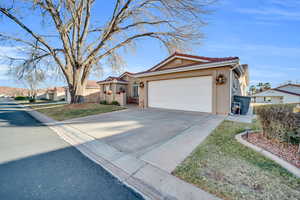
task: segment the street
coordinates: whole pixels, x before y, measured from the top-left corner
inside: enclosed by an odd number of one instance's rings
[[[140,195],[124,185],[101,167],[83,155],[77,150],[64,141],[50,129],[35,120],[23,110],[7,100],[0,97],[0,200],[26,200],[24,199],[32,200],[84,200],[139,200],[143,199]]]

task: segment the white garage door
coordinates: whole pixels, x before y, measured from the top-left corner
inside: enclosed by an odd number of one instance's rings
[[[198,77],[177,79],[154,81],[149,82],[148,89],[148,101],[149,107],[157,108],[161,108],[183,110],[191,111],[208,112],[212,112],[212,76],[204,76],[202,77]]]

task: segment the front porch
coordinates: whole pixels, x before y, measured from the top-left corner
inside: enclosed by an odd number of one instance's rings
[[[100,101],[105,101],[110,104],[111,103],[116,101],[122,106],[123,106],[127,104],[139,104],[138,85],[136,82],[132,82],[122,79],[118,77],[109,77],[105,81],[101,81],[97,83],[100,85]]]

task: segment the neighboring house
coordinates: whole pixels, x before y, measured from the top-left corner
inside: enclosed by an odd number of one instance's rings
[[[217,58],[213,58],[183,54],[179,53],[175,53],[163,61],[146,71],[134,74],[127,72],[118,77],[109,77],[103,81],[97,82],[100,86],[101,99],[108,100],[109,102],[113,100],[122,101],[121,104],[130,103],[132,99],[136,102],[138,102],[140,107],[147,107],[173,109],[181,110],[205,112],[217,114],[229,114],[231,111],[232,100],[234,95],[246,95],[246,89],[249,83],[248,70],[248,65],[240,65],[238,57]]]
[[[87,83],[86,87],[84,91],[84,101],[86,102],[95,103],[99,103],[100,101],[100,87],[97,83],[97,82],[92,80],[88,80]],[[68,87],[65,87],[66,96],[67,96],[66,98],[68,102],[71,102],[71,97],[69,92]]]
[[[64,87],[56,87],[48,89],[46,95],[49,95],[46,97],[48,97],[47,99],[54,101],[59,101],[66,100],[66,92]]]
[[[278,87],[261,92],[252,95],[252,101],[253,103],[264,104],[272,104],[291,103],[300,103],[300,85],[298,84],[287,84]]]
[[[49,89],[38,89],[36,93],[36,99],[40,99],[38,100],[43,99],[49,99],[48,95],[47,94],[47,90]]]
[[[113,77],[111,76],[106,79],[102,81],[100,81],[96,82],[100,85],[100,99],[108,102],[117,101],[122,105],[129,103],[134,103],[138,104],[139,102],[139,93],[138,95],[139,87],[139,83],[138,79],[134,77],[134,73],[126,72],[124,73],[118,77]]]

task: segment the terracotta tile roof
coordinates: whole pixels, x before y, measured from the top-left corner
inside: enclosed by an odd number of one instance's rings
[[[238,57],[222,57],[224,58],[209,57],[199,56],[186,54],[175,52],[175,53],[171,55],[159,63],[155,65],[155,66],[143,72],[148,72],[154,69],[160,65],[173,57],[179,56],[189,58],[199,59],[201,60],[205,60],[208,62],[203,62],[203,64],[205,64],[215,62],[221,62],[235,60],[240,58]],[[198,63],[190,65],[189,66],[195,65],[197,64],[201,64],[201,62]],[[182,67],[184,67],[183,65]]]
[[[205,60],[213,62],[218,62],[227,61],[239,59],[239,57],[220,57],[222,58],[210,57],[198,56],[186,54],[180,53],[175,52],[174,54],[169,57],[176,56],[176,55],[179,56],[193,58]]]
[[[135,75],[146,73],[149,72],[166,61],[173,57],[178,56],[182,57],[198,59],[204,60],[207,62],[200,62],[200,61],[196,63],[184,65],[176,67],[171,68],[178,68],[189,67],[189,66],[205,64],[214,63],[220,62],[231,61],[239,59],[239,57],[230,57],[216,58],[210,57],[198,56],[186,54],[175,52],[175,53],[171,55],[167,58],[162,61],[153,67],[145,71],[140,72],[136,73],[127,72],[127,71],[118,77],[112,76],[110,76],[104,80],[96,82],[98,83],[102,83],[108,81],[115,80],[127,82],[127,81],[120,78],[126,74]],[[169,70],[167,69],[159,69],[159,68],[154,71],[158,71]]]
[[[119,76],[119,78],[125,76],[126,74],[133,75],[136,73],[132,73],[127,71],[125,72]]]
[[[151,69],[137,73],[134,74],[136,75],[150,72],[161,71],[173,69],[182,68],[189,67],[197,65],[201,65],[210,64],[217,63],[220,61],[215,61],[213,62],[197,63],[190,64],[178,66],[179,67],[175,67],[164,69],[158,69],[154,71],[151,71]]]
[[[111,76],[110,76],[105,79],[106,80],[99,81],[96,83],[101,83],[115,80],[125,82],[129,82],[125,80],[121,78],[120,78],[123,74],[119,77]],[[130,74],[132,74],[131,72]]]
[[[92,80],[88,80],[87,83],[86,88],[99,88],[99,84],[98,86],[97,81]]]

